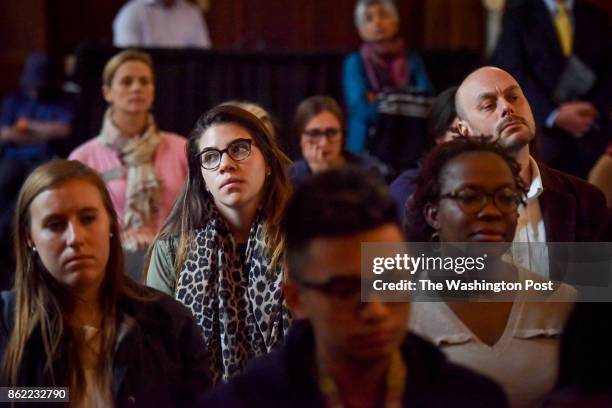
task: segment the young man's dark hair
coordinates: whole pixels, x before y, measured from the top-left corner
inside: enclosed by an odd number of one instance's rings
[[[379,178],[351,166],[314,175],[296,190],[286,209],[283,224],[283,229],[286,235],[287,255],[290,276],[297,278],[305,261],[304,253],[310,242],[317,237],[345,235],[367,230],[386,224],[397,223],[395,204],[386,185],[382,184]]]

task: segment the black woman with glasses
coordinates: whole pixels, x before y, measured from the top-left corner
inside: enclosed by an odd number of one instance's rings
[[[447,298],[437,302],[416,302],[412,304],[410,329],[429,339],[442,349],[451,361],[468,367],[497,381],[504,387],[512,407],[526,407],[537,406],[555,384],[557,374],[559,339],[564,323],[575,299],[575,289],[560,283],[550,302],[526,301],[524,292],[508,292],[502,301],[459,301]],[[436,241],[452,243],[474,243],[481,247],[493,242],[501,246],[510,245],[514,237],[518,218],[518,207],[523,205],[524,185],[519,175],[520,166],[499,144],[490,142],[488,138],[466,138],[462,137],[435,147],[425,158],[416,182],[416,190],[408,204],[405,228],[408,241]],[[498,257],[490,256],[483,277],[501,272],[515,281],[542,280],[540,276],[504,261],[500,250]],[[451,245],[441,245],[442,252]],[[502,263],[506,269],[501,271]]]
[[[303,100],[298,106],[295,113],[293,126],[294,132],[298,138],[301,152],[303,158],[293,163],[289,170],[289,175],[295,186],[300,185],[305,179],[313,174],[326,170],[348,164],[353,165],[380,176],[379,168],[380,164],[371,158],[353,154],[344,148],[345,140],[344,115],[337,101],[328,96],[318,95]]]
[[[283,280],[285,239],[279,224],[292,189],[285,170],[290,161],[281,151],[268,127],[254,115],[236,105],[224,104],[215,107],[200,117],[190,135],[187,146],[188,176],[182,192],[155,241],[148,259],[147,284],[173,296],[190,309],[203,332],[214,382],[225,381],[243,369],[249,359],[268,352],[282,339],[289,323],[281,285]]]

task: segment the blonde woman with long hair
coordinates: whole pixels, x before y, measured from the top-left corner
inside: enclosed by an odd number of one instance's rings
[[[206,354],[199,330],[189,312],[168,296],[135,283],[125,275],[118,223],[109,194],[102,180],[94,171],[77,161],[53,160],[36,169],[28,178],[20,191],[15,216],[15,244],[17,263],[14,289],[0,296],[0,350],[2,361],[0,385],[14,387],[69,387],[70,406],[101,407],[135,404],[139,406],[192,406],[210,385]]]

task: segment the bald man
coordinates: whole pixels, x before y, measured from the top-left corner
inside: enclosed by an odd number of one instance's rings
[[[529,144],[536,136],[534,117],[529,104],[520,86],[514,78],[505,71],[494,67],[483,67],[471,73],[458,88],[455,101],[459,121],[456,127],[463,136],[480,135],[491,135],[511,153],[521,166],[521,176],[528,190],[526,201],[528,205],[519,209],[519,220],[514,242],[563,242],[586,241],[607,241],[608,212],[603,194],[600,190],[580,179],[548,167],[542,163],[536,162],[530,154]],[[547,265],[539,265],[542,270],[548,270]]]

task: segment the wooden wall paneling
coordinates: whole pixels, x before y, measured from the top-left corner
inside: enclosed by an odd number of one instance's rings
[[[604,9],[608,12],[610,18],[612,19],[612,0],[586,0],[598,5]]]
[[[427,0],[425,4],[424,17],[424,38],[423,47],[432,49],[466,48],[484,50],[484,34],[485,15],[481,0]]]
[[[423,48],[424,42],[424,26],[425,0],[414,0],[412,1],[403,3],[399,8],[399,13],[400,13],[402,29],[406,39],[407,46],[411,48]]]
[[[342,49],[354,49],[359,45],[360,40],[353,24],[353,14],[354,0],[337,0],[333,1],[319,0],[251,0],[247,2],[240,0],[212,0],[210,12],[206,16],[215,47],[222,48],[233,47],[247,49],[267,48],[272,49],[299,49],[308,51]],[[409,46],[420,46],[422,42],[424,0],[405,0],[397,3],[401,21],[401,31]]]
[[[312,30],[307,35],[311,35],[312,41],[313,49],[351,49],[357,47],[359,43],[359,38],[353,23],[352,9],[353,1],[349,0],[336,0],[338,1],[320,2],[313,2],[313,9],[310,18],[312,22]]]
[[[0,65],[2,73],[0,77],[0,98],[8,93],[17,89],[23,63],[29,52],[35,50],[47,50],[46,26],[47,0],[1,0],[0,5],[0,13],[3,17],[0,26]]]
[[[353,25],[354,0],[211,0],[211,8],[205,16],[215,48],[236,48],[251,50],[259,48],[276,49],[296,49],[308,51],[355,49],[360,45],[360,40]],[[52,55],[61,58],[70,53],[83,41],[112,44],[112,22],[116,14],[126,0],[3,0],[0,4],[0,13],[6,17],[0,27],[1,46],[0,55],[4,75],[0,79],[0,93],[6,92],[8,84],[14,84],[21,68],[21,62],[29,50],[35,48],[47,49]],[[401,34],[406,40],[407,47],[438,49],[462,48],[482,49],[484,42],[484,14],[480,0],[396,0],[401,22]],[[599,3],[612,9],[612,3],[608,0],[591,0]]]
[[[112,44],[112,23],[117,13],[126,1],[122,0],[52,0],[47,18],[49,30],[50,50],[53,54],[63,57],[73,52],[83,41],[90,41],[102,44]]]
[[[209,30],[213,47],[220,48],[240,48],[242,35],[245,29],[244,12],[245,2],[238,0],[211,0],[210,10],[205,15],[206,20]]]

